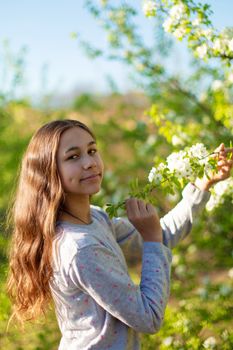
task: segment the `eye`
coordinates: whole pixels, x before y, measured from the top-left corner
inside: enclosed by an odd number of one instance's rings
[[[89,153],[94,155],[97,151],[97,149],[93,149],[89,150]]]
[[[67,159],[69,160],[70,159],[75,159],[79,158],[79,155],[75,154],[71,156]],[[73,157],[78,157],[76,158]]]

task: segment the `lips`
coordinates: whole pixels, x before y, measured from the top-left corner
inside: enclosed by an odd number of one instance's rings
[[[96,178],[100,176],[100,173],[96,174],[93,174],[81,179],[81,181],[88,180],[89,179]]]

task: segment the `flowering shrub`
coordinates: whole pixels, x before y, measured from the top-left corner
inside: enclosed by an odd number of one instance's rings
[[[156,3],[154,1],[148,0],[150,1],[145,1],[143,4],[143,10],[144,14],[148,17],[153,16],[156,14]]]
[[[229,60],[233,59],[233,45],[232,30],[230,29],[224,30],[220,32],[213,28],[209,17],[212,13],[208,4],[195,3],[193,0],[185,1],[169,0],[153,1],[144,1],[142,7],[145,17],[154,17],[162,14],[164,19],[163,25],[164,31],[170,33],[179,40],[186,38],[188,41],[189,46],[193,51],[196,56],[202,59],[213,57],[220,57],[225,60]]]
[[[201,143],[198,143],[189,148],[188,147],[178,152],[174,152],[168,156],[165,163],[161,163],[157,166],[153,166],[149,173],[148,178],[149,183],[144,188],[140,189],[137,179],[131,183],[131,190],[129,194],[130,196],[143,199],[148,201],[154,204],[153,190],[158,186],[163,190],[165,194],[175,194],[174,189],[181,189],[182,187],[187,181],[194,182],[197,177],[202,178],[205,174],[206,178],[210,178],[210,172],[216,172],[217,168],[217,156],[218,152],[208,152],[205,146]],[[212,193],[210,200],[207,204],[207,209],[212,210],[221,203],[223,202],[223,195],[233,195],[233,181],[231,177],[223,182],[217,183],[213,189],[211,189]],[[117,210],[124,207],[125,201],[123,201],[115,205],[107,204],[106,210],[110,216],[110,217],[117,216]]]

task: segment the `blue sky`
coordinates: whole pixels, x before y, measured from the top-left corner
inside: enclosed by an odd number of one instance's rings
[[[0,3],[1,18],[0,29],[0,52],[2,52],[2,43],[5,39],[9,40],[11,51],[17,53],[21,47],[26,46],[28,50],[26,57],[27,82],[22,92],[31,95],[42,92],[42,75],[43,67],[47,67],[48,77],[46,88],[52,91],[63,92],[73,90],[90,90],[98,92],[107,92],[108,86],[105,75],[110,74],[116,81],[121,91],[125,91],[132,86],[128,78],[128,71],[126,67],[116,62],[107,62],[102,59],[94,60],[89,60],[78,46],[76,41],[71,39],[70,33],[75,32],[80,33],[82,37],[101,46],[105,46],[105,33],[101,31],[96,22],[83,7],[84,0],[8,0]],[[221,30],[226,26],[233,26],[232,16],[233,10],[233,1],[227,0],[208,0],[214,12],[212,17],[214,25]],[[187,56],[183,44],[174,52],[174,65],[178,58],[181,63],[178,69],[184,69],[187,65]],[[152,23],[141,15],[140,21],[146,40],[150,41],[151,27]],[[134,3],[136,7],[141,8],[141,1],[129,0],[129,3]],[[0,79],[2,62],[0,57]]]

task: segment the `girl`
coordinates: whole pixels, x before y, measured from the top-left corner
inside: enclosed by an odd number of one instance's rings
[[[194,215],[205,205],[210,196],[208,189],[214,183],[230,176],[232,161],[227,160],[224,145],[219,148],[220,155],[219,172],[209,180],[201,180],[196,186],[189,183],[183,191],[183,198],[177,206],[160,220],[153,206],[135,198],[131,198],[126,201],[127,218],[116,218],[111,220],[103,210],[90,204],[90,197],[100,190],[103,176],[103,163],[97,148],[95,136],[87,126],[77,120],[57,120],[44,125],[33,136],[23,158],[17,191],[13,209],[13,238],[10,256],[10,272],[8,282],[8,290],[14,305],[14,315],[21,321],[33,319],[45,310],[52,296],[54,302],[57,319],[62,335],[59,350],[105,350],[135,350],[140,348],[139,333],[156,333],[161,326],[169,294],[171,250],[191,229]],[[142,268],[140,285],[134,285],[128,273],[127,266],[121,247],[137,242],[142,254]]]

